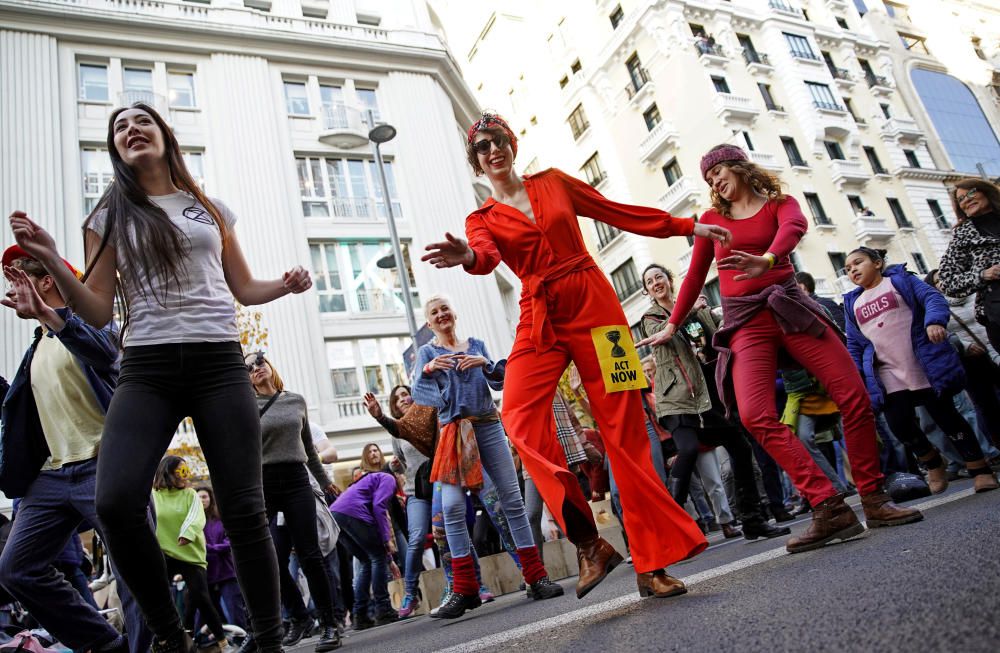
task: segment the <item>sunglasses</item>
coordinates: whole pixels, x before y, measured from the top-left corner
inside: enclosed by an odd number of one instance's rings
[[[474,151],[480,155],[485,155],[489,153],[494,142],[499,150],[500,149],[507,145],[508,141],[504,136],[498,136],[493,139],[485,138],[477,142],[472,145]]]
[[[963,195],[958,195],[956,192],[956,198],[957,202],[961,204],[966,200],[974,197],[979,194],[979,190],[975,188],[969,190]]]
[[[265,367],[266,362],[262,353],[258,353],[254,361],[246,364],[247,372],[252,374],[255,369]]]

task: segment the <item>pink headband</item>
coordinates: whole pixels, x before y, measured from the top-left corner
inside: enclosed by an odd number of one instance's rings
[[[707,182],[706,173],[719,163],[733,161],[749,161],[748,156],[742,148],[734,145],[726,145],[710,151],[702,157],[700,164],[701,174]]]

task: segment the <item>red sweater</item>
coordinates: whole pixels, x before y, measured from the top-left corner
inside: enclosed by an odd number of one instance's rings
[[[777,257],[774,267],[760,277],[736,282],[734,277],[742,274],[742,270],[719,270],[720,294],[726,298],[755,294],[776,283],[781,283],[794,273],[789,256],[807,230],[808,223],[795,199],[789,195],[780,201],[769,200],[754,216],[737,220],[726,217],[711,209],[704,213],[700,221],[725,227],[733,233],[731,248],[726,248],[720,242],[696,236],[689,269],[680,289],[670,323],[678,325],[686,318],[703,287],[713,258],[717,261],[729,255],[731,250],[739,250],[755,255],[762,255],[769,251]]]

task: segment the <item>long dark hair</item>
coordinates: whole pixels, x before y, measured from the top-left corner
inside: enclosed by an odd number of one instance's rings
[[[969,218],[959,204],[957,194],[959,189],[966,190],[975,189],[985,195],[993,211],[1000,211],[1000,188],[996,185],[986,180],[975,178],[967,178],[959,180],[949,192],[957,219],[957,225]]]
[[[409,393],[411,393],[411,388],[407,385],[401,384],[393,387],[389,395],[388,399],[390,415],[395,419],[399,419],[404,415],[398,409],[396,405],[397,403],[397,395],[400,390],[405,390]]]
[[[219,210],[204,194],[187,169],[177,140],[169,126],[153,108],[140,101],[128,107],[117,108],[111,114],[108,121],[107,146],[114,171],[114,178],[85,222],[85,231],[99,211],[106,210],[105,230],[96,252],[86,252],[87,265],[83,278],[85,282],[109,242],[121,253],[121,259],[129,262],[119,273],[115,291],[124,312],[123,320],[127,327],[129,310],[124,289],[125,281],[145,297],[152,294],[156,302],[163,307],[170,286],[177,281],[180,266],[189,249],[189,241],[180,228],[173,224],[164,211],[151,201],[139,183],[135,171],[123,161],[115,145],[114,125],[119,115],[129,109],[139,109],[149,114],[159,129],[164,140],[166,157],[172,183],[181,190],[191,195],[206,208],[218,227],[224,246],[227,238],[227,228]],[[163,281],[162,293],[153,290],[152,278]]]
[[[221,521],[221,517],[219,512],[214,493],[211,487],[205,485],[197,487],[196,492],[206,492],[210,498],[209,505],[205,510],[206,518],[209,520],[214,520]]]

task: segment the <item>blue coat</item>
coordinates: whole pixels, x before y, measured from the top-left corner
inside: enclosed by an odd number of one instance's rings
[[[906,270],[905,265],[898,264],[887,267],[883,274],[890,279],[893,286],[913,313],[910,336],[914,352],[937,396],[952,396],[964,388],[966,384],[966,377],[957,352],[947,341],[937,344],[930,342],[925,329],[932,324],[947,327],[950,316],[949,305],[941,293]],[[885,391],[876,370],[876,355],[872,342],[860,332],[854,309],[855,302],[864,290],[859,287],[844,296],[847,339],[847,347],[864,379],[874,410],[879,411],[884,403]]]

